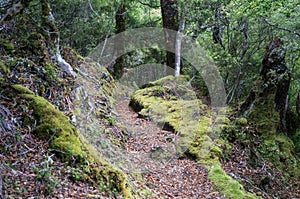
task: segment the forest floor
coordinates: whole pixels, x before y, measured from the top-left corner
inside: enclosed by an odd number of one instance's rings
[[[140,169],[147,186],[152,192],[156,194],[155,198],[188,198],[192,199],[201,198],[212,198],[216,199],[225,197],[218,192],[214,191],[212,183],[207,178],[208,174],[208,170],[203,166],[190,159],[179,159],[175,157],[171,157],[166,159],[157,159],[153,154],[162,152],[159,149],[171,143],[169,142],[176,139],[176,135],[169,131],[162,130],[156,123],[145,118],[140,118],[138,114],[129,107],[129,100],[123,100],[116,104],[115,108],[118,114],[118,120],[124,125],[129,128],[131,135],[125,145],[127,153],[134,160],[133,164],[137,165]]]

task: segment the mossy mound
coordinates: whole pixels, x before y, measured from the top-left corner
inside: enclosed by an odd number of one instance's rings
[[[208,179],[209,179],[214,182],[214,188],[218,191],[222,193],[229,199],[254,199],[258,197],[256,195],[245,192],[245,191],[242,185],[224,172],[219,164],[216,164],[210,168],[210,173],[209,171]]]
[[[172,76],[168,76],[166,77],[149,83],[142,88],[144,89],[137,90],[131,97],[130,106],[142,116],[150,118],[162,126],[163,129],[172,131],[180,136],[180,138],[176,144],[177,152],[180,156],[187,155],[197,159],[201,159],[201,148],[205,149],[205,152],[210,151],[214,141],[208,135],[213,132],[211,128],[212,120],[212,113],[207,106],[201,102],[201,100],[197,99],[195,94],[191,87],[188,84],[186,77],[182,76],[176,78]]]
[[[90,177],[96,180],[95,184],[103,184],[111,190],[121,193],[126,198],[132,198],[131,190],[124,173],[109,164],[100,158],[95,150],[88,142],[69,121],[67,117],[54,106],[42,97],[35,95],[32,91],[21,85],[14,85],[13,87],[17,92],[21,98],[28,100],[30,103],[30,108],[34,111],[34,115],[37,122],[37,126],[34,130],[34,134],[38,136],[39,138],[50,142],[50,148],[55,151],[65,160],[71,160],[71,158],[75,158],[80,165],[87,165]]]
[[[269,136],[267,137],[263,137],[263,142],[262,146],[258,148],[258,150],[263,156],[265,158],[270,161],[273,165],[274,167],[278,168],[282,171],[286,172],[286,174],[290,175],[297,178],[298,175],[299,177],[300,171],[300,162],[294,152],[295,151],[295,147],[291,139],[290,139],[286,136],[282,134],[278,134],[278,135]]]
[[[0,73],[5,74],[5,75],[10,73],[10,68],[6,66],[3,62],[0,61]]]

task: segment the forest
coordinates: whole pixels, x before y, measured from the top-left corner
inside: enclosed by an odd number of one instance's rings
[[[0,0],[0,199],[27,198],[148,198],[209,199],[300,198],[300,2],[296,0],[138,0],[60,0]]]

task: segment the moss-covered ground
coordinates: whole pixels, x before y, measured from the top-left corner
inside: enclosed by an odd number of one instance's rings
[[[96,151],[69,121],[68,118],[51,104],[43,98],[36,95],[31,91],[25,87],[20,85],[13,85],[13,87],[17,92],[21,98],[30,101],[30,109],[32,109],[37,122],[37,126],[34,130],[34,132],[41,140],[50,140],[50,149],[56,151],[64,160],[69,161],[73,158],[78,162],[78,164],[84,165],[89,172],[89,177],[94,179],[96,184],[105,184],[110,189],[121,193],[126,198],[132,198],[129,184],[126,181],[126,176],[119,170],[100,158]]]

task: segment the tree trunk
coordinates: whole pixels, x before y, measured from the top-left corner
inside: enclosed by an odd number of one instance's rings
[[[43,28],[44,26],[46,30],[43,31],[44,36],[48,39],[49,54],[51,55],[57,64],[67,75],[72,77],[75,78],[76,76],[75,71],[74,73],[73,69],[70,64],[65,61],[61,55],[60,50],[59,42],[60,38],[59,31],[55,24],[55,21],[51,11],[50,5],[48,1],[49,0],[40,0],[41,4],[42,14],[42,22]]]
[[[297,97],[296,104],[296,110],[299,117],[300,117],[300,92],[299,92]]]
[[[116,13],[116,17],[115,15],[116,21],[116,34],[123,32],[126,30],[126,8],[125,4],[121,4]],[[123,75],[124,71],[124,67],[125,63],[124,54],[116,59],[114,66],[113,64],[113,69],[111,72],[113,76],[117,79],[120,79]],[[121,36],[118,36],[114,51],[117,52],[119,51],[124,52],[125,45],[124,40]]]
[[[161,5],[162,18],[163,24],[163,28],[178,31],[179,26],[178,13],[178,9],[177,0],[162,0],[160,1]],[[176,39],[176,35],[169,33],[166,29],[165,31],[165,42],[166,48],[170,50],[168,51],[167,51],[166,60],[166,65],[170,67],[175,69],[175,54],[171,52],[169,52],[171,49],[171,51],[175,52]]]
[[[254,88],[253,88],[245,102],[241,105],[240,112],[242,116],[248,117],[257,124],[258,130],[262,133],[268,133],[281,132],[286,133],[286,113],[288,102],[288,94],[290,83],[291,77],[290,72],[286,66],[285,61],[285,52],[283,48],[283,43],[280,39],[276,39],[267,46],[267,51],[262,62],[262,70]]]
[[[175,77],[178,77],[180,75],[181,65],[181,47],[182,37],[184,32],[185,26],[185,11],[183,6],[181,5],[180,23],[180,27],[178,31],[176,36],[175,53]]]

